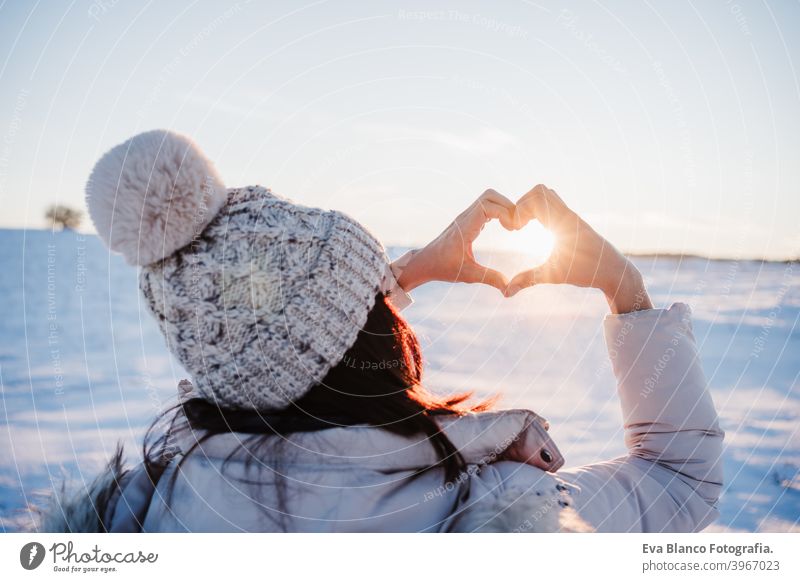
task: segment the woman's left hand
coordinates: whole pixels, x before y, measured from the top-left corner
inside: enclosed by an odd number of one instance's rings
[[[543,265],[518,274],[512,280],[506,292],[506,296],[512,296],[524,288],[539,284],[569,284],[582,287],[594,287],[604,292],[612,312],[620,313],[653,308],[641,275],[629,260],[564,203],[555,191],[543,185],[537,185],[517,202],[515,218],[517,228],[522,227],[531,220],[537,220],[555,235],[556,243],[553,253]]]
[[[505,276],[499,271],[482,266],[476,260],[471,246],[487,222],[496,218],[508,230],[516,230],[514,203],[492,189],[488,189],[471,205],[463,212],[435,239],[423,248],[411,251],[392,263],[392,269],[400,285],[406,292],[427,282],[434,281],[474,283],[484,283],[505,292],[508,282]]]

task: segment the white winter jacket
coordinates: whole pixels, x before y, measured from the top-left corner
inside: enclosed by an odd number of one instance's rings
[[[277,447],[270,447],[272,459],[248,448],[245,435],[230,433],[211,437],[186,459],[176,475],[174,459],[153,489],[142,471],[129,473],[113,497],[103,521],[110,531],[321,531],[326,532],[529,531],[677,532],[701,530],[719,516],[716,507],[723,482],[720,459],[723,436],[697,355],[688,305],[677,303],[671,307],[605,317],[605,337],[618,385],[628,455],[572,469],[561,469],[563,459],[546,431],[546,421],[530,411],[511,410],[442,418],[441,425],[467,461],[468,469],[456,482],[445,486],[442,469],[414,474],[436,462],[434,451],[424,437],[403,437],[369,426],[340,427],[292,435]],[[271,468],[278,457],[282,487],[275,487],[276,476]],[[168,505],[165,492],[172,477],[176,482]],[[189,436],[179,444],[184,451],[194,442]]]

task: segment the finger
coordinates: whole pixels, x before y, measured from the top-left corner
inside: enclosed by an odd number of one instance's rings
[[[514,215],[515,207],[509,208],[503,204],[498,203],[492,200],[486,200],[481,202],[481,208],[484,214],[484,224],[493,219],[498,219],[502,226],[508,230],[514,230]]]
[[[512,229],[514,221],[512,211],[505,206],[488,199],[479,199],[461,218],[457,223],[459,227],[463,232],[466,239],[472,241],[479,235],[486,223],[493,219],[498,219],[505,228]]]
[[[535,218],[535,209],[532,197],[540,195],[545,187],[540,184],[532,188],[532,189],[517,200],[514,213],[514,222],[517,229],[524,227],[531,219]]]
[[[516,205],[509,199],[493,189],[487,189],[478,200],[479,204],[487,202],[501,207],[506,210],[498,216],[493,216],[493,218],[498,218],[503,226],[509,230],[514,229],[514,214],[516,210]]]
[[[569,210],[565,203],[552,189],[540,184],[535,187],[520,199],[517,204],[514,219],[519,228],[532,219],[536,219],[547,228],[552,228],[556,226]]]
[[[549,201],[549,189],[543,185],[539,184],[532,189],[519,200],[516,206],[516,213],[515,218],[518,223],[523,224],[533,219],[537,220],[546,227],[550,226],[550,222],[551,213]]]
[[[469,283],[482,283],[494,287],[505,294],[505,290],[508,286],[508,280],[506,276],[499,271],[476,264],[467,268],[462,281]]]
[[[568,207],[561,197],[557,194],[555,190],[548,187],[542,184],[539,184],[534,187],[519,200],[518,203],[529,197],[545,194],[553,202],[565,207]]]
[[[534,269],[528,270],[520,273],[514,276],[504,291],[504,295],[507,297],[512,297],[520,291],[526,288],[539,284],[547,282],[546,271],[540,267]]]

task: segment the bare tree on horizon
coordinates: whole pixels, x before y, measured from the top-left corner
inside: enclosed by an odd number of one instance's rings
[[[80,226],[83,216],[83,211],[60,204],[53,204],[48,207],[45,213],[45,217],[53,229],[59,228],[64,229],[75,230]]]

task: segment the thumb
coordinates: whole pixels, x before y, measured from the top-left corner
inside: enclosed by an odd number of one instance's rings
[[[545,273],[544,269],[540,267],[524,271],[514,276],[504,291],[504,295],[507,297],[511,297],[523,289],[533,286],[537,284],[546,282]]]
[[[491,286],[499,290],[500,292],[505,294],[505,290],[508,285],[508,281],[505,275],[496,270],[478,265],[474,265],[473,272],[470,277],[468,282],[481,283]]]

